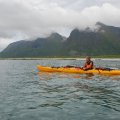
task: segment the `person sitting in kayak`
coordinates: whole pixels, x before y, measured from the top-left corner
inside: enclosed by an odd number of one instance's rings
[[[91,61],[91,57],[87,56],[86,59],[86,61],[83,67],[83,70],[88,70],[93,69],[93,61]]]

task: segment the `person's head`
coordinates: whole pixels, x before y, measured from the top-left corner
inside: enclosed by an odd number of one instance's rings
[[[91,57],[89,56],[86,57],[86,62],[89,62],[91,59]]]

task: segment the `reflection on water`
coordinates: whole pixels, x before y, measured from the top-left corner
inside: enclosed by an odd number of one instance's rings
[[[36,66],[37,64],[46,65],[55,65],[53,66],[62,65],[73,65],[73,63],[78,64],[83,62],[81,61],[69,60],[65,61],[59,60],[58,61],[54,60],[34,60],[30,61],[0,61],[0,65],[2,69],[0,69],[0,77],[1,75],[0,82],[0,120],[62,120],[102,120],[100,119],[107,120],[119,120],[120,116],[120,76],[95,75],[91,74],[82,74],[56,73],[38,72]],[[120,61],[117,62],[111,62],[111,65],[114,66],[114,63],[118,64],[120,67]],[[108,61],[104,61],[104,65],[107,64]]]
[[[92,78],[100,76],[98,77],[102,78],[100,79],[101,81],[103,77],[104,78],[105,78],[113,80],[120,80],[120,75],[96,75],[91,73],[87,74],[75,74],[67,73],[53,72],[46,72],[40,71],[42,72],[38,72],[38,76],[40,80],[49,80],[55,78],[77,78],[75,79],[79,78],[84,79],[90,80],[88,79],[92,80]]]

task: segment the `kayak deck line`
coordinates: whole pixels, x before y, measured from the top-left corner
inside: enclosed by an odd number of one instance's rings
[[[73,67],[69,67],[63,66],[65,67],[59,67],[45,66],[38,65],[37,67],[38,71],[51,72],[58,72],[71,73],[86,74],[92,74],[90,73],[95,74],[101,74],[116,75],[120,75],[120,70],[113,69],[107,68],[96,68],[89,70],[84,70],[80,67],[76,67],[72,66]]]

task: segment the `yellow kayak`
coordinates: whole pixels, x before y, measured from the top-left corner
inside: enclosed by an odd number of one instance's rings
[[[86,74],[92,74],[90,73],[95,74],[100,74],[115,75],[120,75],[120,70],[113,69],[103,68],[105,69],[101,68],[102,69],[98,68],[97,68],[89,70],[83,70],[82,68],[78,67],[56,67],[42,66],[38,65],[37,67],[38,71],[51,72],[58,72],[71,73]]]

